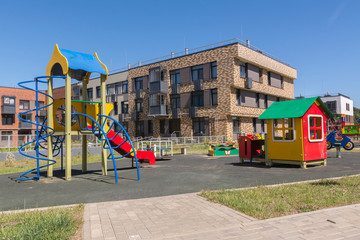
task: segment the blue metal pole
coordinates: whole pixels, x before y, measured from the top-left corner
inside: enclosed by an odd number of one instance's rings
[[[35,112],[36,124],[36,144],[37,148],[36,148],[37,166],[37,179],[39,179],[39,174],[40,176],[39,170],[40,172],[39,154],[40,149],[39,140],[39,127],[38,110],[38,80],[39,79],[35,78],[35,82],[36,96],[35,106],[36,110]]]

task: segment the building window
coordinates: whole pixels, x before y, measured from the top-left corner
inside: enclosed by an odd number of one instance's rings
[[[142,112],[143,110],[143,100],[136,100],[136,112]]]
[[[122,103],[121,101],[121,111],[123,114],[127,114],[128,112],[129,106],[127,101],[123,101]]]
[[[256,104],[257,108],[260,108],[260,94],[258,93],[256,93]]]
[[[268,97],[266,94],[264,97],[264,103],[266,110],[268,107]]]
[[[3,99],[3,104],[6,105],[13,105],[11,106],[15,105],[15,97],[10,97],[4,96]]]
[[[191,68],[192,80],[192,81],[203,80],[203,65],[199,65],[201,66],[195,66]]]
[[[257,131],[256,125],[257,121],[257,119],[255,118],[252,119],[253,129],[253,133],[256,133]]]
[[[160,122],[160,134],[165,134],[165,119],[161,119]]]
[[[194,118],[193,121],[193,129],[194,135],[204,135],[205,133],[205,118]]]
[[[240,77],[242,78],[246,78],[247,76],[246,64],[244,63],[240,63]]]
[[[236,89],[236,104],[237,106],[241,106],[241,90],[240,89]]]
[[[2,125],[11,125],[15,122],[14,119],[14,115],[10,114],[2,114]]]
[[[271,72],[268,72],[268,85],[271,86]]]
[[[217,89],[211,89],[211,105],[214,106],[218,105],[218,98]]]
[[[136,136],[144,136],[144,121],[137,121],[135,122],[136,126]]]
[[[280,102],[280,97],[277,97],[276,100],[278,102]]]
[[[175,71],[171,71],[170,74],[171,84],[180,84],[180,70],[173,70]]]
[[[135,78],[135,90],[139,90],[143,89],[143,77],[138,77],[140,78]]]
[[[192,106],[196,107],[200,107],[204,106],[204,92],[202,91],[194,91],[196,92],[192,92],[191,95],[192,98],[191,99]]]
[[[283,77],[281,76],[280,75],[281,87],[283,90],[283,84],[284,80],[283,82]]]
[[[312,142],[319,142],[323,140],[323,124],[322,126],[323,121],[323,117],[320,115],[309,115],[308,118],[308,129],[309,141]]]
[[[180,95],[172,95],[171,94],[170,99],[171,108],[176,109],[176,108],[180,108]]]
[[[40,101],[39,100],[38,105],[39,108],[44,107],[44,101]]]
[[[114,102],[114,115],[117,115],[118,113],[118,103],[116,102]]]
[[[120,83],[115,83],[114,86],[115,94],[118,95],[120,94]]]
[[[238,133],[239,131],[239,124],[240,126],[238,117],[232,117],[233,127],[233,131],[234,133]]]
[[[259,82],[262,83],[262,69],[259,69]]]
[[[127,81],[123,81],[121,84],[122,90],[122,94],[128,93],[128,82]]]
[[[89,88],[88,90],[87,88],[87,98],[88,100],[93,99],[93,88]]]
[[[96,97],[99,98],[101,97],[101,88],[102,87],[98,86],[96,88]]]
[[[107,85],[106,88],[106,96],[109,96],[111,92],[111,85]]]
[[[9,138],[11,142],[12,140],[12,131],[2,131],[1,134],[1,141],[9,141]]]
[[[261,132],[264,133],[265,131],[265,120],[261,120]]]
[[[272,120],[273,126],[273,140],[276,141],[292,141],[295,139],[294,124],[294,119],[292,118],[286,118],[284,119],[274,119]]]
[[[30,106],[30,102],[27,100],[20,100],[19,109],[22,110],[29,110]]]
[[[329,101],[325,103],[328,108],[332,113],[336,113],[337,108],[336,107],[336,101]]]
[[[211,78],[213,79],[217,78],[217,62],[212,62],[211,65]]]
[[[148,131],[149,135],[152,135],[153,133],[153,121],[152,120],[148,120]]]
[[[349,111],[350,111],[350,104],[348,103],[346,103],[346,110]]]

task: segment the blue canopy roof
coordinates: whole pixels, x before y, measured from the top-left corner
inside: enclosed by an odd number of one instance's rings
[[[96,57],[93,55],[81,53],[69,50],[63,49],[59,49],[62,55],[67,59],[69,68],[71,69],[78,70],[83,70],[87,72],[94,72],[99,73],[105,75],[107,75],[107,73]]]

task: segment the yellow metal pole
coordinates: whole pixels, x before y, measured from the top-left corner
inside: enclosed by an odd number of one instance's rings
[[[47,126],[51,128],[55,127],[54,126],[53,121],[53,104],[51,104],[51,105],[47,107]],[[50,135],[47,139],[48,146],[47,151],[48,149],[48,159],[53,160],[53,151],[52,147],[53,147],[52,137]],[[48,81],[48,95],[52,97],[53,95],[53,78],[49,78]],[[47,176],[49,177],[53,177],[53,166],[51,165],[50,164],[47,168]],[[49,104],[54,101],[49,96],[46,103]],[[48,165],[49,164],[52,162],[48,161]],[[50,131],[48,128],[48,133],[50,133]]]
[[[101,75],[100,79],[101,93],[101,115],[106,115],[106,76],[102,74]],[[101,143],[102,149],[102,174],[106,176],[107,174],[107,152],[105,148],[104,150],[104,142]],[[104,122],[106,120],[103,118],[102,117],[100,121],[101,127]],[[105,138],[105,136],[102,136],[102,138]]]
[[[84,174],[87,170],[87,135],[83,135],[82,138],[82,171]],[[82,99],[83,101],[87,101],[87,79],[83,79],[82,84]],[[83,105],[82,110],[85,115],[86,113],[86,103],[83,103]],[[87,126],[86,119],[84,116],[83,123],[85,127]]]
[[[66,150],[65,155],[66,160],[65,171],[65,179],[67,180],[71,180],[71,82],[70,71],[69,71],[66,77],[65,88],[65,146]]]

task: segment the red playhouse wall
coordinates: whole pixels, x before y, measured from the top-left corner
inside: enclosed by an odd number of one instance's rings
[[[326,137],[326,122],[327,116],[320,106],[318,106],[314,103],[305,114],[302,118],[303,128],[303,132],[304,154],[304,161],[316,160],[321,159],[325,159],[327,158]],[[322,132],[323,140],[320,142],[310,142],[309,140],[309,136],[310,138],[308,131],[309,128],[308,123],[308,116],[310,115],[320,115],[323,117]]]

